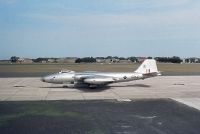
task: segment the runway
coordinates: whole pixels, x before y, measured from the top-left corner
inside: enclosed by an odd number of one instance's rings
[[[107,87],[98,89],[89,89],[65,88],[61,85],[57,85],[45,83],[41,82],[39,77],[37,78],[23,77],[25,78],[0,78],[0,101],[25,101],[48,100],[98,100],[111,99],[115,99],[119,101],[134,101],[134,99],[166,98],[170,98],[183,103],[200,110],[200,76],[161,76],[153,78],[144,80],[142,80],[129,82],[112,84]]]

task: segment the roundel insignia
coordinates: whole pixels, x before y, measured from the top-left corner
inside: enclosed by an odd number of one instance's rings
[[[125,76],[122,78],[127,79],[127,77]]]

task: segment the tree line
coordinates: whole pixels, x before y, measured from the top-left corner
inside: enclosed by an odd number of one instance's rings
[[[83,63],[81,62],[88,63],[92,63],[96,62],[96,58],[90,57],[86,57],[84,58],[79,58],[75,60],[75,63]]]
[[[137,57],[126,57],[128,58],[122,57],[112,56],[109,56],[105,57],[91,57],[77,58],[75,61],[75,63],[93,63],[97,62],[97,59],[112,59],[125,60],[129,60],[133,62],[139,62],[139,59],[141,58]],[[182,61],[183,60],[179,57],[175,56],[171,57],[155,57],[154,59],[159,62],[166,63],[181,63]],[[34,63],[35,62],[39,62],[46,61],[46,63],[49,59],[53,59],[56,60],[60,58],[35,58],[37,59],[32,59]],[[17,62],[20,58],[16,56],[12,56],[10,59],[11,62]],[[153,59],[153,57],[145,57],[147,58],[143,58],[146,59]]]
[[[168,63],[181,63],[182,61],[183,60],[179,57],[175,56],[171,57],[156,57],[155,60],[159,62]]]

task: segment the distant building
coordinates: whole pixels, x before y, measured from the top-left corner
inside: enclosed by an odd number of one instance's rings
[[[200,58],[197,58],[193,57],[191,58],[187,58],[183,59],[183,62],[181,63],[200,63]]]
[[[195,58],[195,63],[200,63],[200,59],[199,58]]]
[[[129,60],[123,59],[125,60],[121,60],[117,58],[109,58],[105,59],[101,58],[97,58],[96,61],[98,63],[131,63],[131,60],[127,59]]]
[[[75,63],[75,61],[79,58],[75,57],[68,57],[64,58],[60,58],[55,61],[58,63]]]
[[[46,61],[49,63],[55,63],[56,61],[57,60],[51,58]]]
[[[119,63],[132,63],[132,61],[128,59],[129,60],[119,60]]]
[[[28,58],[19,58],[17,61],[17,63],[21,63],[19,64],[26,63],[33,63],[33,60]]]
[[[98,63],[105,63],[106,60],[102,58],[97,58],[96,61]]]
[[[47,61],[46,60],[42,60],[41,63],[47,63]]]
[[[9,60],[0,60],[0,63],[11,63],[11,61]]]
[[[113,63],[117,63],[121,60],[114,58],[112,58],[111,61]]]
[[[111,59],[105,59],[105,63],[111,63]]]
[[[182,63],[186,63],[186,59],[184,59],[186,58],[182,59]]]

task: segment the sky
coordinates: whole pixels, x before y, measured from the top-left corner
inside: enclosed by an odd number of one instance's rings
[[[64,57],[109,56],[121,56],[125,57],[134,56],[165,56],[196,57],[200,57],[200,0],[0,0],[0,59],[8,59],[12,56],[26,57],[30,58],[45,57]]]

